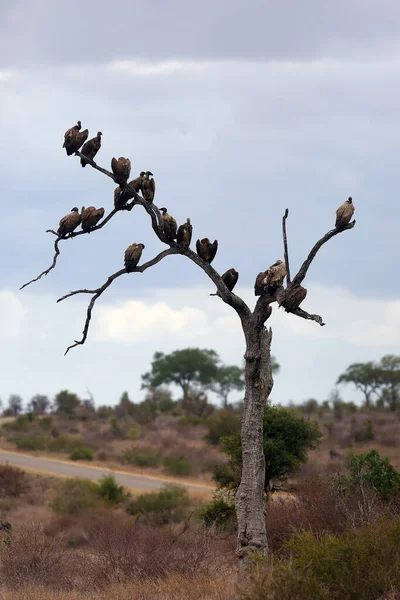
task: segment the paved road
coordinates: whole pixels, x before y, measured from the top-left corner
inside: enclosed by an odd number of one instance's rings
[[[6,462],[24,469],[32,470],[46,474],[64,477],[78,477],[93,480],[99,480],[103,475],[113,473],[118,484],[122,485],[127,488],[148,491],[156,490],[162,487],[166,483],[171,482],[171,480],[165,480],[150,476],[136,475],[104,468],[77,464],[70,462],[44,458],[0,450],[0,462]],[[210,492],[213,490],[209,486],[203,485],[192,484],[176,481],[181,485],[185,487],[192,492]]]

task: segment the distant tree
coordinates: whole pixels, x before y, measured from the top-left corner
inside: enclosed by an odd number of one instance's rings
[[[400,356],[390,355],[386,355],[377,363],[376,367],[378,374],[377,378],[380,386],[380,392],[381,398],[384,404],[387,404],[391,411],[395,411],[400,405]]]
[[[67,390],[62,390],[55,396],[54,401],[54,409],[56,413],[63,413],[69,416],[75,416],[75,410],[79,407],[81,403],[79,398],[75,393],[71,393]]]
[[[301,408],[302,412],[303,412],[310,418],[311,415],[316,413],[319,409],[319,405],[318,401],[312,398],[305,401],[300,408]]]
[[[228,404],[228,396],[233,391],[239,391],[243,390],[245,385],[244,378],[244,370],[236,366],[227,366],[223,365],[218,368],[215,378],[208,386],[208,389],[216,394],[221,399],[223,408],[227,408]]]
[[[151,371],[146,373],[142,377],[142,388],[157,387],[161,385],[175,384],[182,389],[184,401],[186,400],[190,387],[199,386],[206,386],[215,380],[218,370],[219,357],[217,353],[213,350],[194,348],[185,348],[187,349],[177,350],[167,355],[160,352],[155,353],[153,359],[151,366]]]
[[[344,412],[343,407],[344,403],[337,388],[334,388],[330,393],[328,402],[332,407],[333,413],[335,418],[339,420],[343,419],[343,414]]]
[[[158,413],[167,413],[173,410],[177,403],[173,400],[172,395],[169,389],[165,387],[160,386],[158,387],[149,387],[145,397],[145,402],[149,402],[155,409]]]
[[[13,416],[15,417],[22,413],[22,409],[23,401],[20,395],[13,394],[9,397],[8,402],[8,406],[4,412],[5,417],[6,416]]]
[[[316,425],[308,420],[298,416],[290,409],[272,406],[267,406],[264,411],[263,426],[263,444],[265,459],[265,491],[269,494],[274,480],[281,480],[294,473],[299,466],[307,461],[307,453],[316,447],[321,437],[321,433]],[[235,489],[239,486],[241,478],[242,462],[242,452],[240,431],[221,439],[221,445],[228,458],[228,465],[216,469],[214,477],[219,486]]]
[[[124,418],[133,417],[135,413],[136,407],[135,402],[131,401],[129,397],[128,392],[124,391],[122,395],[119,402],[115,407],[115,416],[118,418]]]
[[[379,373],[374,362],[369,362],[365,363],[355,363],[350,365],[345,372],[338,377],[337,383],[351,383],[360,391],[364,394],[365,406],[369,408],[370,407],[374,397],[378,395],[380,386],[379,377]]]
[[[50,404],[49,398],[45,395],[40,394],[36,394],[36,395],[32,397],[28,405],[28,411],[36,415],[41,415],[46,413],[49,408]]]
[[[195,387],[190,386],[187,391],[186,396],[182,398],[181,403],[181,407],[183,411],[186,415],[192,415],[198,417],[205,418],[209,416],[215,409],[213,405],[208,402],[208,397],[204,391]]]

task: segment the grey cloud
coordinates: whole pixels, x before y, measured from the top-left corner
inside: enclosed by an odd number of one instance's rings
[[[0,8],[0,65],[5,66],[93,62],[130,57],[159,60],[171,57],[186,58],[209,58],[288,59],[297,61],[316,57],[381,51],[390,52],[390,43],[397,40],[400,21],[400,7],[396,0],[337,0],[333,2],[321,2],[317,0],[305,0],[301,2],[262,0],[206,0],[190,3],[186,0],[115,0],[111,3],[105,0],[87,0],[83,4],[65,0],[32,0],[28,3],[24,0],[15,0]]]

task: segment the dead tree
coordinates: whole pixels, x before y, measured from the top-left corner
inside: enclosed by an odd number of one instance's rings
[[[276,302],[294,315],[324,325],[322,317],[305,311],[292,301],[299,289],[304,298],[304,288],[300,287],[314,258],[321,247],[333,237],[345,230],[354,228],[355,220],[342,227],[329,230],[313,247],[296,275],[291,280],[286,230],[287,208],[282,221],[283,243],[287,275],[287,286],[279,285],[272,293],[264,288],[252,312],[242,299],[227,288],[221,277],[209,263],[200,258],[196,252],[171,240],[164,231],[164,223],[159,208],[152,202],[148,202],[131,186],[125,183],[115,190],[114,197],[118,198],[117,206],[99,224],[92,228],[91,233],[104,227],[118,211],[130,211],[136,206],[141,206],[148,213],[154,233],[168,248],[150,260],[134,268],[132,272],[141,273],[171,255],[183,255],[203,270],[217,288],[217,296],[236,311],[241,323],[245,340],[245,394],[241,433],[243,461],[241,482],[236,495],[236,509],[238,525],[237,553],[239,558],[239,579],[242,575],[247,554],[256,551],[266,556],[268,549],[265,516],[264,480],[265,474],[265,464],[262,429],[264,408],[273,386],[271,363],[271,352],[272,330],[264,326],[271,313],[271,304]],[[82,337],[67,348],[65,353],[86,341],[93,309],[97,300],[118,277],[127,274],[127,270],[123,268],[109,276],[105,282],[97,288],[75,290],[59,298],[57,303],[77,294],[87,294],[92,297],[89,302]],[[38,280],[55,268],[60,251],[59,242],[88,233],[83,231],[75,232],[60,238],[54,230],[46,230],[56,237],[54,244],[54,257],[51,265],[34,279],[23,285],[21,289]],[[75,155],[117,183],[114,175],[77,151]]]

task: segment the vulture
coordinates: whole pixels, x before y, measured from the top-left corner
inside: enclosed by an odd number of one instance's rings
[[[137,193],[141,192],[142,186],[142,181],[145,174],[146,173],[142,171],[138,177],[130,181],[127,185],[131,188]]]
[[[136,267],[142,255],[142,251],[145,247],[145,245],[141,243],[139,244],[133,243],[126,249],[124,257],[124,262],[126,270],[128,273],[133,271]]]
[[[93,160],[99,150],[101,146],[101,140],[102,132],[98,132],[96,136],[85,143],[82,148],[81,153],[90,159]],[[81,167],[85,167],[87,163],[82,157],[81,160]]]
[[[283,306],[286,312],[292,312],[296,310],[307,296],[307,290],[299,284],[294,286],[290,286],[285,290],[283,300],[282,302],[279,302],[281,306]]]
[[[69,156],[75,153],[84,143],[87,139],[89,131],[86,129],[80,133],[81,126],[81,122],[78,121],[77,125],[71,128],[65,132],[64,138],[64,142],[63,146],[66,150],[67,155]]]
[[[162,216],[164,225],[164,231],[168,239],[171,241],[175,240],[177,236],[177,223],[175,219],[170,215],[168,213],[166,208],[164,207],[160,208],[162,212]]]
[[[351,196],[336,210],[336,220],[335,227],[338,229],[343,229],[350,221],[353,215],[355,210],[353,202]]]
[[[71,233],[78,227],[81,222],[81,216],[77,207],[72,208],[70,213],[62,218],[59,223],[59,227],[57,231],[58,236],[63,237]]]
[[[141,184],[142,194],[144,199],[149,202],[153,202],[155,193],[155,182],[154,178],[149,178],[154,176],[150,171],[146,171],[143,176]]]
[[[284,260],[278,259],[273,265],[269,267],[266,271],[259,273],[256,279],[254,288],[256,296],[261,295],[264,291],[269,292],[273,292],[280,286],[281,286],[286,275],[286,266]]]
[[[123,190],[119,185],[114,191],[114,205],[116,209],[120,209],[130,200],[134,197],[134,191],[138,194],[141,190],[142,180],[145,172],[141,172],[139,176],[127,183]]]
[[[116,182],[122,186],[125,186],[129,177],[131,169],[131,163],[129,159],[123,157],[119,157],[118,161],[114,156],[111,161],[111,166],[114,176]]]
[[[239,274],[234,268],[232,268],[228,270],[221,276],[222,281],[223,281],[230,292],[232,292],[232,291],[236,284],[238,280]],[[219,295],[216,293],[215,294],[211,294],[209,295],[214,296]]]
[[[218,247],[218,242],[216,239],[212,244],[208,238],[204,238],[201,240],[197,240],[196,245],[196,249],[197,253],[202,259],[210,264],[214,260]]]
[[[177,243],[189,249],[192,237],[192,232],[193,228],[190,221],[190,218],[187,218],[186,223],[179,226],[177,233]]]
[[[103,218],[105,210],[102,208],[97,209],[92,206],[86,208],[82,206],[81,213],[81,227],[84,232],[90,232],[91,229],[96,226],[99,221]]]

